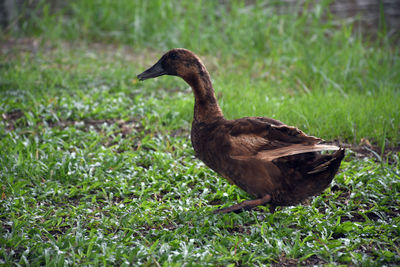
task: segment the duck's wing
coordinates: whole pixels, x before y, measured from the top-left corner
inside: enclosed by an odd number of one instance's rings
[[[317,144],[324,140],[316,137],[307,135],[296,127],[288,126],[278,121],[272,119],[256,117],[249,117],[233,121],[230,131],[231,152],[230,157],[237,159],[245,159],[251,157],[256,157],[263,160],[271,161],[276,158],[309,152],[327,150],[338,150],[339,147],[329,145]]]

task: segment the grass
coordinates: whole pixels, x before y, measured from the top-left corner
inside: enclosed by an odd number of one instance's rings
[[[280,208],[273,214],[261,207],[255,211],[238,214],[215,215],[211,212],[222,205],[231,205],[251,197],[218,176],[194,157],[189,138],[189,133],[194,97],[185,83],[176,78],[166,76],[140,84],[134,76],[156,61],[166,48],[184,46],[197,52],[204,60],[211,73],[221,106],[228,118],[252,115],[270,116],[299,127],[308,133],[357,145],[362,137],[376,145],[397,148],[399,140],[399,53],[388,40],[366,40],[352,30],[352,24],[337,25],[327,14],[318,13],[318,7],[294,16],[276,14],[261,2],[247,6],[237,2],[228,7],[213,1],[198,2],[150,1],[77,1],[52,14],[44,1],[41,19],[35,17],[18,32],[40,43],[35,49],[32,44],[7,46],[12,38],[3,34],[0,79],[0,151],[0,265],[143,265],[147,266],[216,265],[367,265],[376,266],[400,264],[399,237],[400,176],[399,153],[391,152],[380,163],[349,150],[332,187],[302,205]],[[208,27],[200,27],[199,21],[207,21]],[[94,40],[113,44],[93,44]]]

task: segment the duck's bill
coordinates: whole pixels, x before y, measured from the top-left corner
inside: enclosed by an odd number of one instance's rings
[[[158,62],[150,68],[145,71],[137,76],[137,78],[141,81],[148,79],[153,78],[167,74],[165,70],[162,67],[160,63],[161,62]]]

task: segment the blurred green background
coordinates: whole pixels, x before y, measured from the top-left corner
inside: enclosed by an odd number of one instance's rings
[[[400,126],[399,103],[400,66],[398,42],[399,38],[399,4],[394,1],[362,1],[358,3],[345,1],[191,1],[184,0],[155,1],[120,1],[98,0],[74,1],[8,1],[2,0],[3,19],[3,30],[1,36],[5,44],[4,57],[12,55],[13,38],[34,38],[37,44],[59,43],[63,41],[75,42],[72,46],[84,43],[93,48],[96,43],[114,45],[115,52],[122,46],[133,48],[130,64],[139,72],[156,61],[159,56],[167,50],[176,47],[183,47],[192,50],[203,58],[212,76],[221,106],[228,118],[255,115],[274,117],[288,124],[295,125],[311,134],[357,144],[363,138],[378,146],[398,147]],[[190,122],[191,113],[186,109],[179,117]],[[178,83],[177,87],[184,88],[184,84]],[[187,106],[182,103],[177,106]]]

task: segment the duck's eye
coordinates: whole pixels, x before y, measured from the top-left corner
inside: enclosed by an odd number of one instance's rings
[[[172,59],[177,59],[178,57],[177,53],[175,52],[173,52],[168,56]]]

